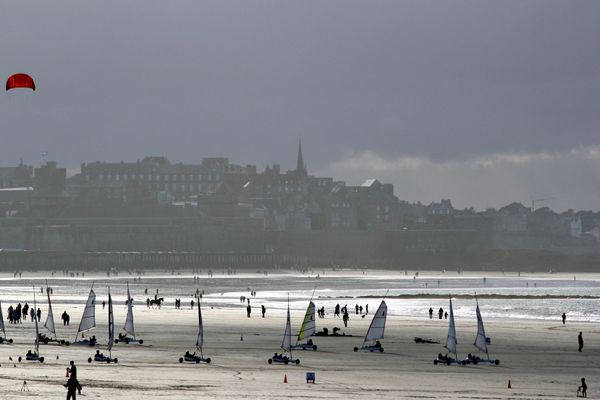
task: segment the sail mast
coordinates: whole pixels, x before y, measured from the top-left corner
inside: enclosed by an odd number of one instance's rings
[[[288,294],[288,298],[287,317],[286,326],[282,343],[281,347],[284,351],[288,351],[290,354],[290,358],[292,357],[291,340],[291,322],[289,304],[289,296]]]
[[[375,341],[384,338],[384,333],[387,315],[387,306],[384,300],[382,300],[372,320],[366,335],[364,339],[363,345],[370,341]]]
[[[84,332],[93,328],[96,326],[95,319],[95,301],[96,297],[92,287],[90,290],[89,294],[82,316],[78,329],[75,340],[76,340],[80,333]]]
[[[50,295],[50,290],[47,281],[46,282],[46,289],[48,301],[48,307],[47,318],[44,325],[45,328],[56,337],[56,334],[54,320],[51,302]]]
[[[114,340],[114,323],[113,308],[112,299],[110,291],[110,287],[108,287],[108,335],[109,333],[108,348],[109,352],[112,356],[111,352]]]
[[[450,310],[449,317],[449,326],[447,338],[446,343],[444,347],[448,350],[455,355],[456,360],[458,360],[457,350],[456,348],[457,342],[455,325],[452,302],[450,297],[449,306]]]
[[[196,347],[198,351],[199,349],[202,358],[203,356],[203,321],[201,311],[201,305],[200,298],[201,297],[197,296],[198,316],[199,329],[197,338]]]
[[[315,304],[311,301],[310,301],[305,314],[301,328],[298,334],[297,341],[300,341],[311,336],[315,333],[316,328],[315,315]]]
[[[133,300],[130,295],[130,291],[129,286],[127,281],[127,314],[125,324],[123,330],[127,333],[131,334],[135,340],[134,320],[133,315]]]
[[[476,338],[474,344],[479,350],[485,352],[489,361],[489,354],[487,344],[487,339],[483,322],[478,303],[477,296],[476,298],[476,305],[477,327],[477,333]]]
[[[6,338],[5,326],[4,321],[2,310],[1,301],[0,303],[0,329],[1,329],[3,333],[3,337]]]
[[[35,337],[35,351],[38,356],[39,356],[39,332],[37,315],[34,315],[35,325],[36,336]],[[34,310],[37,310],[37,306],[35,294],[35,286],[33,286],[34,304]]]

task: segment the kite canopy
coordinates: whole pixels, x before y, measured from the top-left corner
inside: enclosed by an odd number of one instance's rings
[[[18,73],[9,77],[6,83],[6,91],[16,88],[29,88],[35,91],[36,90],[34,81],[29,75],[22,73]]]

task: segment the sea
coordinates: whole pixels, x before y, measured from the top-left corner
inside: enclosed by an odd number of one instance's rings
[[[245,308],[248,301],[254,306],[264,305],[270,310],[284,310],[289,306],[293,313],[303,313],[309,300],[314,301],[317,308],[324,307],[326,314],[332,314],[336,305],[347,306],[350,313],[354,314],[356,305],[368,307],[372,314],[384,298],[386,302],[389,316],[407,319],[427,319],[429,307],[433,308],[436,319],[439,307],[446,311],[451,297],[455,319],[474,320],[477,302],[485,320],[501,319],[520,320],[559,320],[564,312],[570,322],[600,323],[600,274],[546,274],[437,272],[350,270],[333,270],[294,272],[284,271],[272,272],[262,271],[238,273],[232,270],[216,272],[210,278],[206,272],[149,271],[139,274],[124,272],[107,275],[76,275],[72,277],[61,272],[22,273],[21,277],[5,273],[0,275],[0,298],[4,315],[8,306],[27,302],[33,306],[34,299],[43,311],[47,306],[45,287],[50,287],[53,304],[73,310],[82,310],[91,287],[96,292],[98,304],[106,299],[109,286],[114,302],[125,302],[128,284],[136,306],[145,306],[147,298],[161,297],[165,299],[164,306],[172,308],[177,297],[186,305],[200,292],[205,306],[228,308]]]

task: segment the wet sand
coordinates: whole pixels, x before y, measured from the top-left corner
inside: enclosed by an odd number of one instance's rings
[[[596,398],[600,365],[600,327],[589,323],[568,323],[564,326],[559,322],[494,320],[486,321],[486,330],[492,341],[490,355],[501,360],[500,365],[436,366],[432,362],[438,352],[445,352],[441,344],[415,344],[414,336],[445,341],[447,320],[387,318],[384,353],[353,352],[353,347],[360,346],[371,318],[360,318],[351,311],[349,327],[343,330],[355,337],[314,337],[318,351],[295,351],[294,355],[301,359],[300,365],[268,365],[267,360],[275,351],[279,352],[285,323],[285,310],[267,307],[267,318],[260,318],[259,307],[254,307],[252,318],[246,318],[245,305],[223,307],[207,296],[203,309],[205,328],[204,354],[212,359],[212,364],[179,364],[178,359],[187,350],[193,351],[197,332],[197,311],[189,309],[189,299],[182,299],[182,310],[174,310],[170,300],[160,311],[137,304],[135,308],[136,332],[145,345],[114,345],[113,356],[119,359],[118,365],[88,364],[87,358],[95,353],[93,347],[41,345],[41,354],[47,358],[44,364],[15,361],[32,347],[34,327],[29,320],[17,326],[7,324],[7,335],[15,339],[14,345],[0,344],[0,392],[3,399],[30,398],[60,399],[66,397],[65,370],[70,359],[76,361],[80,381],[86,398],[121,399],[135,400],[152,398],[187,399],[202,397],[218,399],[273,398],[382,399],[520,399],[541,398],[564,399],[574,397],[581,377],[587,377],[590,398]],[[459,357],[475,350],[472,344],[476,330],[475,322],[460,320],[457,324]],[[58,337],[73,340],[82,305],[71,312],[71,327],[64,327],[59,319],[63,306],[59,302],[54,308]],[[102,351],[106,353],[106,311],[98,304],[96,334]],[[325,319],[317,319],[317,328],[343,326],[342,321],[327,314]],[[118,329],[125,319],[126,307],[115,299],[115,320]],[[292,311],[292,331],[297,333],[304,312]],[[582,353],[577,352],[577,333],[584,331],[585,347]],[[306,371],[316,372],[316,384],[306,384]],[[20,391],[25,380],[29,391]],[[240,278],[240,288],[246,288],[245,281]],[[8,304],[3,300],[4,316]],[[513,389],[506,388],[510,379]],[[286,374],[288,383],[282,383]]]

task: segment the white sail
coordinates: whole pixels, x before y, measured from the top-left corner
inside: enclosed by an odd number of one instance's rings
[[[302,325],[299,333],[298,334],[298,341],[300,341],[311,336],[315,333],[316,329],[315,314],[315,304],[311,301],[310,301],[306,311]]]
[[[292,339],[291,326],[291,322],[289,306],[288,304],[286,326],[283,339],[281,346],[282,349],[286,351],[291,351]]]
[[[56,336],[55,326],[50,296],[50,291],[48,287],[46,288],[48,300],[48,307],[47,318],[45,322],[44,327],[51,333],[55,336]]]
[[[456,335],[455,323],[454,319],[452,302],[450,298],[449,309],[450,309],[449,314],[449,326],[447,338],[446,343],[444,347],[457,356],[456,349],[457,342]]]
[[[93,290],[91,288],[86,304],[78,330],[78,333],[84,332],[93,328],[96,326],[95,317],[95,302],[96,296]]]
[[[376,312],[372,320],[364,340],[365,342],[378,340],[384,338],[384,332],[387,315],[387,307],[386,302],[382,300],[379,307]]]
[[[488,353],[487,343],[485,331],[482,318],[479,307],[478,302],[476,307],[477,325],[477,335],[474,344],[479,350]]]
[[[34,316],[35,326],[35,352],[38,356],[39,354],[39,333],[38,320],[36,316]],[[36,293],[35,287],[33,287],[34,299],[34,310],[37,310],[37,305],[35,295],[35,291]]]
[[[203,340],[203,323],[201,311],[201,306],[200,299],[198,296],[197,299],[198,313],[198,317],[199,329],[196,343],[196,347],[202,354]]]
[[[127,315],[125,323],[123,330],[131,335],[135,338],[134,324],[133,313],[133,300],[130,295],[130,291],[127,283]]]
[[[108,288],[108,332],[109,336],[108,343],[108,347],[109,353],[112,349],[112,348],[114,340],[114,320],[113,311],[112,298],[110,292],[110,288]]]
[[[6,335],[4,321],[2,310],[1,301],[0,303],[0,329],[1,329],[3,333],[3,337],[6,337]]]

